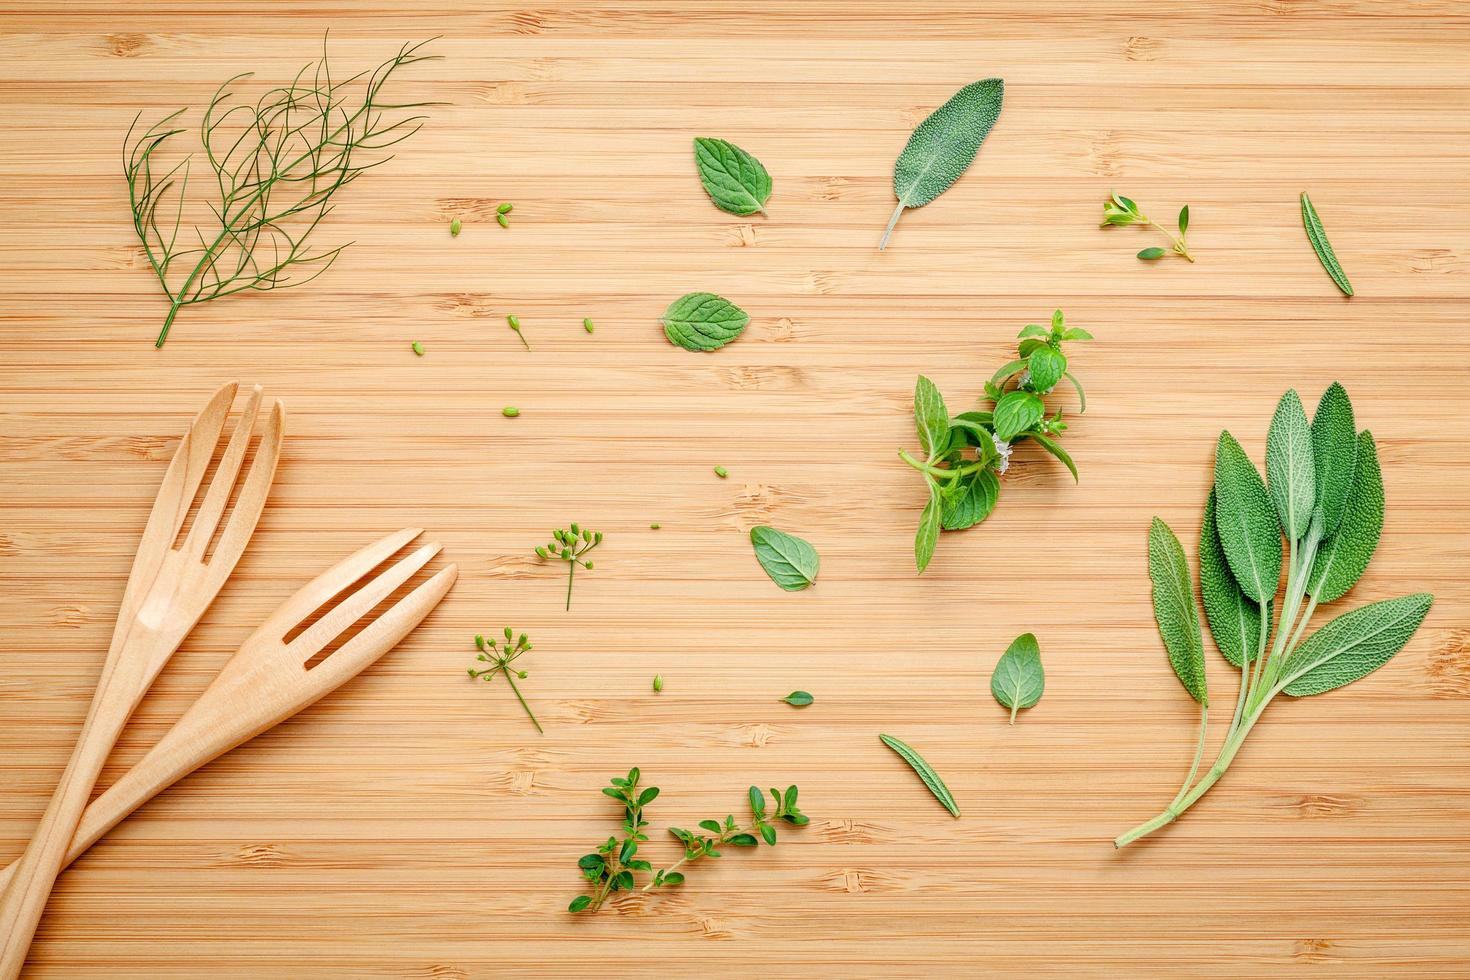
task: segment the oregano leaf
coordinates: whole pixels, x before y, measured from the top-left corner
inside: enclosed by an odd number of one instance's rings
[[[1041,399],[1031,392],[1016,390],[1005,393],[997,403],[993,414],[994,430],[997,437],[1004,441],[1008,442],[1021,432],[1034,426],[1045,415],[1045,407]]]
[[[1375,550],[1382,530],[1385,504],[1382,480],[1375,444],[1371,433],[1365,430],[1357,438],[1357,455],[1353,481],[1345,503],[1343,520],[1334,535],[1323,542],[1318,551],[1306,589],[1319,603],[1335,601],[1352,588],[1366,568]]]
[[[1003,80],[991,78],[966,85],[922,122],[914,131],[895,164],[892,186],[898,202],[880,242],[880,251],[884,248],[904,209],[921,207],[937,197],[957,180],[970,165],[1001,112],[1004,89]]]
[[[1383,600],[1348,612],[1327,623],[1304,641],[1288,658],[1283,673],[1288,679],[1283,688],[1285,694],[1298,697],[1318,694],[1344,686],[1374,671],[1386,663],[1409,641],[1427,614],[1433,600],[1432,595],[1421,593],[1395,599]]]
[[[669,305],[661,319],[666,336],[672,343],[692,351],[712,351],[724,346],[738,337],[749,323],[749,316],[737,306],[723,298],[709,292],[695,292],[684,295]]]
[[[700,137],[694,140],[694,152],[701,182],[712,200],[719,208],[735,215],[747,215],[758,212],[764,213],[764,206],[771,193],[772,181],[764,166],[753,156],[739,147],[725,140]]]
[[[1040,657],[1039,645],[1033,633],[1026,633],[1016,638],[999,659],[992,674],[990,685],[992,694],[1001,705],[1010,709],[1010,724],[1014,724],[1019,709],[1032,707],[1038,703],[1044,691],[1044,672]]]
[[[750,537],[757,559],[770,578],[781,588],[788,591],[799,591],[814,584],[821,561],[817,552],[807,541],[770,526],[758,526],[751,529]]]
[[[780,700],[793,706],[798,707],[803,707],[811,705],[814,701],[814,696],[805,691],[796,690]]]
[[[899,739],[885,734],[880,734],[879,739],[901,757],[916,773],[939,802],[956,818],[961,816],[959,808],[947,786],[939,775],[919,753]]]
[[[1216,523],[1216,504],[1213,489],[1207,498],[1200,536],[1199,561],[1200,591],[1208,623],[1217,647],[1228,662],[1238,668],[1256,657],[1260,642],[1261,615],[1259,606],[1245,596],[1231,572],[1220,543]]]
[[[1217,510],[1217,526],[1222,547],[1235,578],[1244,593],[1258,603],[1275,597],[1283,558],[1278,518],[1259,473],[1237,441],[1227,432],[1222,432],[1217,443],[1215,470],[1215,491]]]
[[[1347,393],[1341,384],[1335,382],[1322,394],[1311,424],[1311,432],[1316,484],[1316,504],[1321,508],[1323,517],[1322,536],[1329,539],[1336,531],[1344,515],[1357,464],[1358,447],[1353,409]]]
[[[1267,485],[1281,525],[1289,539],[1297,542],[1306,534],[1316,499],[1314,454],[1310,427],[1298,394],[1289,389],[1280,399],[1268,432],[1266,455]]]
[[[1208,688],[1204,660],[1201,628],[1194,602],[1192,583],[1187,560],[1181,545],[1174,533],[1164,521],[1155,516],[1150,527],[1148,542],[1148,562],[1155,616],[1171,665],[1180,681],[1194,700],[1203,706],[1208,706]]]

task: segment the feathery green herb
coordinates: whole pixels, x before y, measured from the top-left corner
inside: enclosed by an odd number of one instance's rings
[[[1010,709],[1010,724],[1014,725],[1018,709],[1030,708],[1038,703],[1044,691],[1044,672],[1040,657],[1039,645],[1033,633],[1026,633],[1016,638],[998,661],[991,678],[991,693],[1001,705]]]
[[[1335,255],[1316,210],[1306,193],[1302,192],[1300,196],[1301,212],[1304,228],[1317,256],[1323,267],[1343,294],[1350,297],[1354,295],[1354,291]]]
[[[1043,399],[1064,378],[1078,391],[1079,413],[1086,410],[1085,392],[1069,370],[1069,360],[1062,343],[1093,339],[1085,329],[1065,326],[1061,310],[1053,313],[1050,330],[1031,323],[1019,333],[1018,358],[1007,363],[985,384],[985,396],[995,404],[990,411],[967,411],[951,418],[939,390],[927,377],[919,376],[915,389],[914,412],[921,448],[920,458],[900,450],[900,458],[922,473],[930,494],[915,537],[915,562],[921,574],[932,557],[941,530],[962,530],[984,521],[994,508],[1000,491],[1000,475],[1006,472],[1014,445],[1029,439],[1062,462],[1077,480],[1077,469],[1070,455],[1058,445],[1058,436],[1068,428],[1059,407],[1049,419]]]
[[[757,559],[770,578],[783,590],[798,591],[814,585],[821,559],[816,551],[807,541],[769,526],[756,526],[750,532],[750,537]]]
[[[1000,114],[1003,102],[1004,84],[1001,78],[989,78],[966,85],[922,122],[911,135],[894,168],[893,187],[898,203],[880,240],[879,249],[884,249],[895,226],[906,209],[922,207],[944,192],[967,170]]]
[[[515,683],[515,678],[526,679],[527,671],[510,667],[519,657],[533,649],[526,634],[522,633],[517,639],[509,626],[503,629],[504,640],[499,645],[493,636],[488,639],[482,635],[476,635],[474,640],[476,649],[480,651],[475,660],[492,665],[479,670],[468,668],[470,678],[492,681],[497,674],[502,674],[538,731],[545,733]]]
[[[961,816],[959,808],[947,786],[934,769],[911,747],[897,738],[881,733],[879,739],[902,758],[916,773],[939,802],[956,818]]]
[[[568,581],[565,608],[569,611],[575,570],[579,565],[590,571],[594,568],[593,562],[586,559],[585,555],[599,545],[603,538],[602,532],[582,528],[575,522],[566,529],[553,529],[552,540],[546,545],[537,547],[534,552],[543,560],[560,560],[566,563],[568,570]]]
[[[153,274],[170,302],[156,346],[161,348],[180,309],[247,290],[265,291],[303,285],[325,272],[347,245],[314,250],[311,238],[319,223],[331,213],[336,193],[387,158],[362,163],[362,154],[384,150],[416,133],[427,116],[402,113],[435,104],[386,102],[384,89],[400,68],[438,57],[419,53],[427,42],[403,45],[397,54],[371,71],[340,78],[331,75],[323,41],[322,59],[301,69],[290,81],[267,92],[253,103],[232,103],[235,85],[251,74],[234,75],[216,90],[200,122],[199,137],[219,199],[209,204],[213,223],[193,228],[198,247],[179,239],[186,203],[190,158],[157,175],[155,158],[172,137],[187,130],[176,122],[186,110],[181,108],[137,133],[140,111],[123,142],[123,172],[128,185],[133,225]]]
[[[1200,734],[1194,758],[1183,784],[1163,812],[1115,839],[1120,848],[1169,824],[1198,801],[1223,775],[1275,696],[1306,697],[1335,689],[1377,670],[1409,642],[1434,601],[1425,592],[1375,602],[1339,616],[1307,637],[1306,629],[1318,605],[1342,597],[1360,577],[1375,550],[1383,520],[1383,487],[1372,435],[1365,431],[1353,435],[1353,412],[1345,390],[1335,383],[1323,396],[1310,425],[1296,392],[1288,390],[1278,405],[1267,439],[1266,482],[1232,436],[1223,432],[1217,446],[1214,487],[1206,500],[1199,552],[1200,588],[1209,628],[1223,657],[1242,672],[1228,732],[1211,767],[1196,781],[1205,748],[1209,706],[1200,627],[1183,547],[1164,523],[1156,518],[1149,534],[1149,567],[1159,628],[1176,674],[1201,708]],[[1280,600],[1276,600],[1285,539],[1286,582]]]
[[[1104,216],[1101,227],[1137,225],[1155,228],[1171,239],[1172,252],[1194,263],[1194,258],[1187,249],[1186,236],[1189,225],[1189,208],[1187,204],[1180,210],[1177,222],[1178,232],[1177,236],[1141,213],[1136,203],[1129,198],[1113,193],[1103,204]],[[1159,259],[1170,253],[1159,247],[1148,247],[1137,253],[1139,259],[1147,261]]]
[[[803,707],[811,705],[814,701],[814,697],[810,693],[798,690],[793,692],[780,700],[795,707]]]
[[[712,351],[724,346],[738,337],[749,323],[749,315],[727,300],[708,292],[696,292],[687,294],[671,303],[661,319],[666,336],[672,343],[692,351]]]
[[[764,206],[772,192],[772,180],[760,161],[741,148],[725,140],[700,137],[694,140],[694,154],[701,182],[713,202],[722,210],[737,215],[746,215],[766,212]]]

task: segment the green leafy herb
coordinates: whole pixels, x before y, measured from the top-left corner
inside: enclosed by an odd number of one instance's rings
[[[507,322],[510,329],[515,332],[525,347],[529,351],[532,349],[524,336],[518,316],[512,314],[507,316]]]
[[[948,788],[932,767],[912,748],[897,738],[884,734],[880,734],[880,740],[902,758],[918,775],[937,800],[957,819],[961,814],[959,808]]]
[[[593,562],[584,557],[602,542],[602,532],[582,528],[575,522],[565,529],[553,529],[552,540],[546,545],[537,547],[534,552],[543,560],[560,560],[566,563],[568,570],[568,579],[566,607],[569,611],[575,568],[580,565],[590,571],[594,568]]]
[[[1104,216],[1101,227],[1137,225],[1155,228],[1168,237],[1173,245],[1171,251],[1193,263],[1194,259],[1187,248],[1186,235],[1189,224],[1189,205],[1182,207],[1177,218],[1178,237],[1140,212],[1137,203],[1128,198],[1114,193],[1103,203]],[[1147,261],[1156,260],[1170,253],[1159,247],[1148,247],[1137,253],[1139,259]]]
[[[1044,675],[1038,643],[1033,633],[1026,633],[1016,638],[998,661],[991,678],[991,692],[1000,704],[1010,709],[1010,724],[1014,724],[1019,709],[1032,707],[1039,702],[1044,690]]]
[[[1303,192],[1300,196],[1301,214],[1307,236],[1323,267],[1343,294],[1350,297],[1354,295],[1354,291],[1342,268],[1328,239],[1316,210],[1307,194]]]
[[[898,203],[883,234],[879,248],[884,249],[892,232],[905,209],[923,207],[949,188],[971,165],[982,143],[998,118],[1003,104],[1004,84],[1000,78],[989,78],[966,85],[922,122],[911,135],[894,168],[893,187]]]
[[[1114,840],[1119,848],[1170,823],[1197,802],[1224,774],[1270,702],[1278,695],[1311,696],[1339,688],[1378,669],[1407,644],[1428,613],[1433,597],[1422,593],[1376,602],[1339,616],[1309,636],[1304,635],[1318,604],[1335,600],[1350,589],[1370,560],[1383,524],[1383,488],[1372,436],[1365,431],[1350,439],[1354,417],[1345,391],[1335,383],[1324,395],[1309,429],[1297,393],[1288,390],[1279,403],[1266,441],[1269,490],[1236,441],[1224,432],[1217,446],[1214,488],[1206,501],[1200,548],[1200,588],[1210,629],[1223,656],[1242,672],[1229,728],[1213,765],[1196,781],[1204,751],[1208,712],[1198,621],[1182,548],[1163,522],[1155,519],[1150,535],[1149,561],[1159,628],[1175,672],[1201,707],[1200,735],[1193,762],[1181,788],[1163,812]],[[1286,583],[1277,602],[1283,534],[1287,541]],[[1330,532],[1328,512],[1341,511],[1340,523]],[[1272,633],[1272,606],[1281,613]]]
[[[757,559],[770,578],[781,588],[788,591],[799,591],[814,584],[818,572],[819,555],[807,541],[769,526],[756,526],[749,533]]]
[[[780,700],[793,706],[798,707],[803,707],[811,705],[814,701],[814,697],[810,693],[798,690],[793,692]]]
[[[724,140],[700,137],[694,140],[694,154],[701,182],[714,203],[724,211],[738,215],[747,215],[758,212],[765,213],[764,206],[771,194],[772,180],[763,165],[753,156],[739,147]]]
[[[727,300],[708,292],[696,292],[687,294],[671,303],[661,319],[666,336],[672,343],[692,351],[712,351],[724,346],[738,337],[749,323],[749,315]]]
[[[411,348],[416,355],[420,356],[424,356],[425,352],[423,345],[419,342],[416,341],[411,344]]]
[[[519,416],[520,412],[519,408],[512,406],[508,406],[502,409],[502,416],[509,418],[514,418]]]
[[[653,873],[652,864],[637,857],[640,843],[648,841],[643,809],[660,795],[657,787],[641,787],[641,772],[635,767],[625,777],[615,777],[602,793],[624,805],[622,837],[611,836],[592,853],[582,856],[577,863],[580,873],[590,883],[591,893],[578,896],[568,906],[569,912],[597,911],[614,892],[634,890],[638,872],[653,875],[641,890],[682,885],[687,878],[679,869],[704,858],[720,858],[720,846],[757,847],[762,842],[774,847],[778,838],[773,822],[779,820],[793,826],[805,826],[810,820],[797,806],[798,788],[792,784],[783,792],[772,788],[772,803],[768,805],[760,788],[751,786],[748,793],[752,815],[748,825],[738,826],[734,815],[727,815],[723,822],[715,819],[700,820],[701,834],[671,826],[668,832],[683,844],[684,856],[668,867]]]
[[[462,229],[462,222],[460,218],[456,216],[450,223],[449,228],[452,237],[458,237]]]
[[[655,693],[661,692],[664,687],[664,682],[662,676],[658,674],[653,677],[652,688]]]
[[[591,335],[594,331],[594,322],[589,318],[586,318],[582,321],[585,332]]]
[[[985,396],[995,404],[991,410],[964,412],[952,417],[938,388],[925,376],[916,381],[913,410],[923,458],[901,451],[900,458],[922,473],[929,494],[915,538],[915,563],[921,574],[931,559],[941,530],[962,530],[984,521],[993,510],[1000,492],[1000,475],[1006,472],[1014,445],[1029,439],[1062,462],[1077,480],[1076,464],[1056,440],[1068,427],[1059,409],[1048,419],[1044,399],[1064,379],[1078,391],[1079,411],[1086,411],[1085,394],[1070,370],[1063,342],[1092,340],[1091,334],[1080,328],[1066,326],[1061,311],[1055,311],[1049,329],[1030,323],[1019,333],[1018,357],[1001,367],[985,385]]]
[[[515,683],[515,678],[526,679],[527,671],[512,668],[511,664],[533,648],[524,632],[516,639],[510,626],[503,629],[504,640],[498,646],[495,637],[488,638],[476,634],[474,642],[479,653],[476,660],[492,666],[478,670],[472,667],[467,670],[471,678],[492,681],[497,674],[502,674],[539,733],[543,730]]]
[[[383,160],[362,162],[362,153],[383,150],[416,133],[426,116],[401,113],[433,104],[388,102],[384,90],[399,69],[436,57],[420,54],[425,42],[402,45],[397,54],[370,72],[340,78],[329,71],[324,42],[322,58],[255,101],[231,104],[234,84],[250,77],[248,73],[230,78],[215,91],[198,130],[219,200],[208,205],[215,223],[193,227],[199,246],[179,241],[189,175],[189,158],[161,174],[155,173],[157,155],[170,139],[187,129],[176,122],[186,109],[177,110],[137,133],[138,113],[124,140],[123,161],[134,227],[151,270],[169,301],[168,312],[155,346],[162,347],[180,308],[248,290],[262,291],[303,285],[325,272],[346,245],[315,251],[310,236],[331,211],[336,193]]]

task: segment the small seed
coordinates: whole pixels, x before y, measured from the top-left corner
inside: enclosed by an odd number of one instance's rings
[[[508,203],[501,203],[497,209],[497,213],[502,215],[510,213],[513,209],[513,204],[506,202]]]
[[[462,223],[460,218],[456,217],[451,222],[449,228],[452,237],[458,237],[462,229]]]
[[[655,522],[649,525],[650,529],[656,530],[661,528],[661,523]]]
[[[411,346],[414,353],[419,356],[424,356],[425,352],[423,345],[419,342],[413,342]]]
[[[516,315],[507,315],[507,322],[511,329],[519,331],[521,327],[519,319]]]
[[[594,332],[594,326],[593,321],[589,318],[584,318],[583,325],[586,332],[590,334]]]
[[[497,214],[497,221],[502,228],[509,228],[509,223],[505,214]]]
[[[714,466],[714,472],[716,476],[722,479],[727,478],[728,472],[724,466]]]
[[[519,408],[511,406],[506,406],[502,411],[503,416],[509,418],[514,418],[519,416],[520,412]]]
[[[664,685],[661,675],[655,675],[652,685],[655,692],[662,692]]]

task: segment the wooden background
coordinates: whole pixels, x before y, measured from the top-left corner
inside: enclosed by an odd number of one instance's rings
[[[803,2],[795,3],[282,4],[11,0],[0,29],[0,853],[18,856],[69,753],[96,679],[146,510],[186,420],[224,379],[261,383],[289,404],[288,437],[272,500],[240,569],[160,680],[116,752],[108,780],[151,745],[261,617],[309,576],[375,535],[425,525],[463,570],[457,588],[417,634],[339,694],[183,782],[118,829],[61,879],[33,949],[32,977],[422,977],[641,975],[1464,976],[1470,973],[1470,667],[1467,556],[1470,10],[1462,3]],[[1167,802],[1193,749],[1195,708],[1168,669],[1148,607],[1144,535],[1153,514],[1174,524],[1192,552],[1216,434],[1228,426],[1259,460],[1273,403],[1290,386],[1311,403],[1333,378],[1345,382],[1384,459],[1389,514],[1375,563],[1338,609],[1423,589],[1439,597],[1423,629],[1389,666],[1348,690],[1273,706],[1226,779],[1179,824],[1121,854],[1108,841]],[[150,345],[165,311],[130,229],[118,149],[131,116],[201,105],[230,73],[278,84],[317,55],[326,28],[340,70],[375,66],[403,42],[437,35],[440,60],[405,73],[399,96],[448,101],[393,161],[346,191],[321,240],[356,241],[329,275],[305,288],[186,309],[161,352]],[[1083,477],[1024,452],[989,523],[943,539],[929,573],[914,577],[910,549],[924,488],[895,452],[915,442],[908,406],[916,373],[929,374],[959,410],[1012,349],[1017,330],[1059,308],[1098,337],[1073,357],[1093,405],[1065,436]],[[580,887],[574,860],[617,826],[604,780],[635,764],[657,785],[655,859],[676,854],[661,828],[741,808],[746,786],[798,783],[811,826],[693,872],[678,893],[619,901],[592,919],[562,912]],[[1005,111],[970,172],[936,203],[904,217],[886,253],[874,248],[892,205],[889,171],[911,128],[962,84],[994,74],[1007,80]],[[768,218],[716,211],[696,183],[692,136],[721,135],[759,155],[776,181]],[[669,300],[694,289],[725,294],[754,315],[744,338],[700,356],[666,344],[655,320]],[[509,624],[535,639],[525,688],[547,729],[538,737],[506,689],[468,681],[472,634]],[[1196,263],[1135,261],[1152,232],[1097,228],[1101,200],[1114,187],[1162,216],[1189,202]],[[1037,632],[1048,674],[1046,698],[1011,729],[987,691],[990,670],[1009,640]],[[815,590],[780,593],[755,565],[745,531],[767,521],[810,539],[824,560]],[[530,556],[549,528],[577,520],[607,535],[565,614],[560,571]],[[1297,215],[1299,191],[1310,191],[1359,295],[1340,298],[1308,246]],[[876,735],[902,736],[943,772],[966,814],[953,821]],[[1211,650],[1219,729],[1234,675]],[[527,354],[503,322],[517,312],[536,351]],[[818,698],[801,712],[776,701],[796,687]],[[509,231],[492,222],[499,201],[515,202]]]

